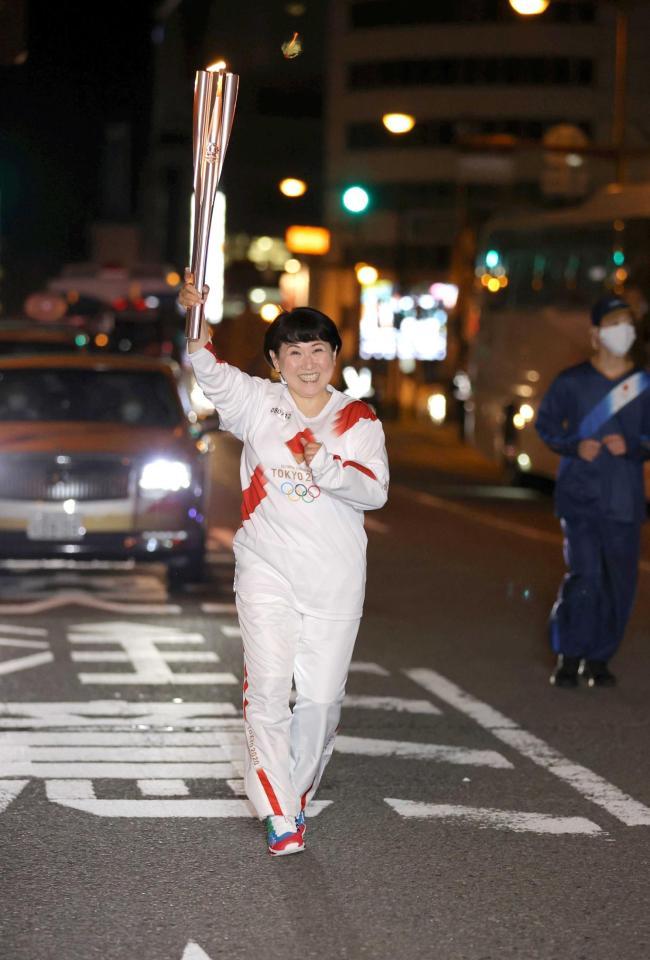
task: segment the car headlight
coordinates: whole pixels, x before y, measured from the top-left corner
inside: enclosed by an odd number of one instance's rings
[[[177,492],[190,487],[191,481],[191,469],[187,463],[163,459],[159,459],[143,465],[139,483],[140,489],[147,491],[156,491]]]

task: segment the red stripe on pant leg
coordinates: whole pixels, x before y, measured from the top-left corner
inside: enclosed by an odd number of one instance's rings
[[[283,813],[271,784],[264,770],[258,767],[256,771],[273,811],[274,815],[282,816]]]
[[[307,797],[311,789],[313,788],[314,783],[312,780],[312,783],[307,789],[301,798],[301,810],[305,809]]]

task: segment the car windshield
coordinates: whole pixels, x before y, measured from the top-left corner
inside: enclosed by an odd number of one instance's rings
[[[0,369],[0,421],[83,421],[111,423],[137,427],[175,427],[182,421],[182,411],[172,383],[164,373],[156,371],[95,370],[59,368]]]

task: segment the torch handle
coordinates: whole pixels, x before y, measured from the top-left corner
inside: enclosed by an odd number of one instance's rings
[[[186,322],[186,336],[187,340],[194,341],[200,339],[203,324],[204,308],[204,304],[198,304],[187,309]]]

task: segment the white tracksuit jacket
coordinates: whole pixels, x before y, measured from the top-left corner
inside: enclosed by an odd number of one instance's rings
[[[217,359],[212,345],[189,355],[199,384],[220,415],[221,427],[241,439],[242,524],[234,539],[237,605],[244,647],[245,675],[243,703],[246,747],[244,780],[247,794],[260,818],[273,814],[294,816],[313,798],[333,749],[347,676],[363,606],[366,571],[366,536],[363,524],[363,510],[381,507],[387,499],[388,467],[382,426],[368,406],[332,388],[329,401],[317,417],[307,418],[297,408],[286,385],[252,377]],[[317,441],[323,445],[307,468],[300,438]],[[292,714],[289,705],[293,677],[297,701]]]
[[[256,602],[281,599],[303,614],[326,619],[358,619],[362,613],[365,585],[367,539],[363,525],[363,511],[382,507],[388,496],[388,466],[382,425],[368,406],[332,388],[330,400],[318,416],[309,419],[298,410],[286,385],[249,376],[216,358],[212,345],[189,355],[199,384],[219,413],[221,426],[244,442],[240,471],[243,494],[242,524],[233,541],[237,564],[235,588],[239,597]],[[300,438],[314,439],[323,445],[308,469],[304,462]]]

